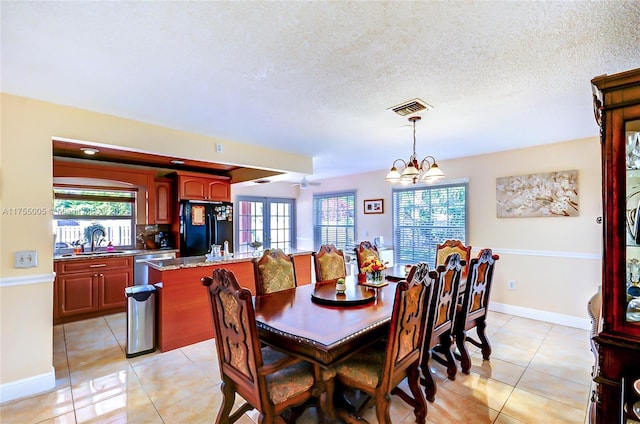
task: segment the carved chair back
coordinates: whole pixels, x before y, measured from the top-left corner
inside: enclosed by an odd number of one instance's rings
[[[275,292],[287,289],[295,288],[297,286],[294,263],[292,256],[285,254],[281,249],[266,249],[260,258],[254,258],[253,262],[254,266],[254,274],[256,286],[256,294],[261,295]]]
[[[233,423],[240,419],[246,411],[257,409],[260,413],[260,422],[283,422],[280,416],[285,409],[306,404],[312,397],[319,371],[314,369],[311,364],[266,347],[262,348],[258,335],[251,292],[247,289],[240,287],[233,273],[225,269],[215,269],[211,277],[202,277],[201,282],[207,288],[214,324],[216,345],[222,379],[223,404],[218,413],[216,423]],[[236,392],[246,401],[232,414]]]
[[[445,241],[441,244],[437,244],[436,249],[436,267],[440,265],[444,265],[446,260],[451,253],[458,253],[461,261],[465,261],[466,266],[463,267],[463,274],[468,273],[468,266],[470,262],[472,246],[466,246],[459,240],[454,240],[450,239]]]
[[[360,416],[375,403],[378,423],[391,423],[389,412],[392,394],[396,394],[413,407],[418,422],[424,423],[427,407],[423,392],[420,387],[420,362],[424,345],[425,332],[435,281],[429,274],[429,266],[425,263],[420,263],[413,267],[406,281],[402,281],[397,284],[388,336],[386,340],[360,351],[337,366],[337,379],[344,385],[364,392],[370,395],[368,401],[362,404],[354,416]],[[398,386],[407,376],[411,396]],[[342,417],[348,422],[352,422],[353,417],[342,413]]]
[[[248,289],[240,287],[233,273],[223,269],[215,269],[212,277],[202,278],[204,286],[208,286],[208,291],[215,329],[217,350],[221,374],[232,380],[236,390],[245,400],[254,405],[261,404],[260,389],[264,384],[258,371],[263,364],[260,341],[258,337],[251,294]]]
[[[469,373],[471,362],[467,351],[464,342],[468,341],[482,349],[484,359],[489,359],[491,352],[491,348],[485,333],[486,319],[491,290],[494,268],[499,256],[493,254],[491,249],[486,248],[480,251],[477,258],[471,260],[462,302],[456,317],[454,332],[461,357],[461,368],[464,373]],[[468,336],[465,332],[475,327],[479,341]]]
[[[431,308],[426,330],[424,354],[422,361],[422,369],[425,379],[424,383],[428,400],[433,401],[435,397],[436,387],[430,372],[429,361],[431,357],[446,366],[448,377],[454,380],[457,368],[451,348],[452,340],[451,336],[456,315],[461,272],[465,263],[461,261],[459,253],[452,253],[447,258],[443,265],[439,265],[435,271],[431,271],[430,276],[438,281],[433,295]]]
[[[316,281],[327,281],[345,277],[346,273],[345,258],[342,250],[336,248],[333,244],[322,245],[318,252],[312,252],[315,267]]]
[[[369,257],[373,256],[379,259],[379,253],[377,247],[373,245],[368,241],[362,241],[355,249],[357,264],[358,268],[358,272],[361,272],[362,265]]]

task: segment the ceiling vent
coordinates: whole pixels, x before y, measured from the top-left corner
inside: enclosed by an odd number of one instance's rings
[[[411,100],[390,108],[389,109],[401,116],[406,116],[415,113],[427,110],[433,109],[433,107],[422,100],[417,98]]]

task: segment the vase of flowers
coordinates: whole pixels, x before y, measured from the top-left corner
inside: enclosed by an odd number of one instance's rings
[[[370,282],[378,284],[383,282],[383,272],[386,267],[386,262],[382,262],[376,257],[368,257],[362,264],[361,271],[366,273],[367,278],[367,282]]]

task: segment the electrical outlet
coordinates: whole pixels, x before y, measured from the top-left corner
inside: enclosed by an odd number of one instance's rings
[[[14,268],[28,268],[37,266],[37,251],[33,250],[27,250],[15,252],[14,263]]]
[[[508,283],[508,288],[512,290],[516,289],[516,284],[515,280],[509,280]]]
[[[222,144],[218,143],[217,145],[216,143],[216,152],[222,152],[223,148],[222,149]]]

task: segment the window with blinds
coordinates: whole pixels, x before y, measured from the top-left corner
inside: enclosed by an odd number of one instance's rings
[[[322,244],[333,244],[339,249],[344,250],[347,245],[353,245],[355,241],[355,192],[340,192],[342,193],[314,194],[313,202],[314,224],[314,245],[317,251]]]
[[[432,267],[435,263],[436,245],[447,239],[459,239],[466,245],[467,233],[467,183],[424,187],[393,189],[393,223],[394,245],[394,262],[401,264],[405,263],[414,264],[421,261],[428,263]]]

